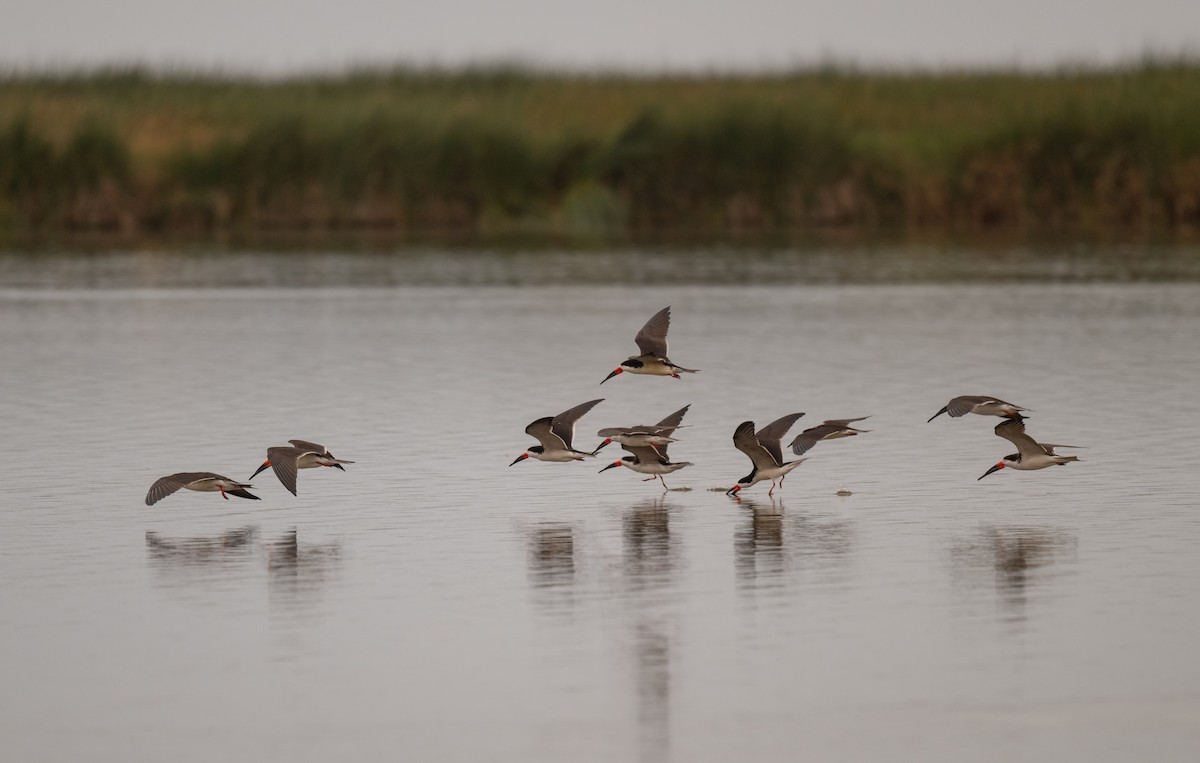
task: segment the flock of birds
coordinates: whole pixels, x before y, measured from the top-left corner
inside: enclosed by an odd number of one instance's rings
[[[690,406],[686,406],[653,425],[600,429],[598,436],[604,438],[593,451],[582,451],[573,447],[575,423],[603,399],[589,400],[555,416],[541,418],[529,424],[524,431],[539,441],[516,458],[510,466],[528,458],[552,462],[580,461],[596,456],[601,449],[615,441],[630,454],[605,466],[600,472],[621,466],[649,476],[642,481],[658,480],[667,488],[663,476],[693,465],[685,461],[671,461],[667,451]],[[978,479],[1000,469],[1035,470],[1079,460],[1072,456],[1059,456],[1053,450],[1076,446],[1041,444],[1025,433],[1023,407],[989,396],[961,396],[953,399],[928,421],[944,413],[956,418],[971,413],[1004,417],[1005,421],[995,427],[995,433],[1013,443],[1019,452],[1005,457]],[[808,458],[785,461],[781,444],[785,435],[804,413],[790,413],[757,430],[754,421],[744,421],[734,430],[733,445],[750,459],[753,470],[725,492],[733,496],[761,481],[771,480],[770,496],[788,474]],[[670,323],[670,306],[655,314],[634,337],[640,353],[625,360],[600,383],[624,373],[682,378],[680,374],[698,372],[674,364],[668,357],[667,335]],[[827,420],[798,434],[788,446],[795,455],[801,456],[821,441],[853,436],[870,431],[851,426],[869,417]]]
[[[604,399],[592,399],[554,416],[543,417],[530,423],[524,431],[539,442],[516,457],[510,466],[527,459],[563,463],[590,459],[614,441],[630,454],[605,466],[601,472],[621,466],[648,476],[643,481],[658,480],[668,490],[664,476],[693,465],[686,461],[671,461],[667,452],[691,405],[684,406],[655,424],[600,429],[597,436],[604,438],[593,451],[580,451],[573,446],[576,422]],[[1016,445],[1017,453],[1005,456],[978,479],[1001,469],[1036,470],[1080,460],[1073,456],[1058,455],[1054,449],[1079,447],[1037,442],[1025,432],[1025,408],[990,396],[957,396],[926,422],[945,414],[958,418],[970,413],[1006,419],[994,428],[995,434]],[[753,470],[725,492],[732,497],[757,483],[771,480],[770,497],[786,476],[808,458],[785,461],[781,444],[785,435],[804,413],[790,413],[757,430],[753,421],[744,421],[733,431],[733,445],[750,459]],[[670,326],[670,306],[656,313],[634,337],[640,354],[628,357],[600,383],[623,373],[681,378],[681,374],[698,372],[675,364],[668,358],[667,334]],[[338,459],[323,446],[303,440],[290,440],[290,446],[269,447],[266,459],[250,479],[270,466],[282,484],[295,496],[297,492],[296,482],[298,469],[330,467],[345,471],[341,465],[355,462]],[[230,496],[260,500],[248,491],[253,485],[210,472],[183,472],[161,478],[152,485],[144,501],[150,506],[181,489],[220,493],[227,501]],[[854,436],[870,431],[851,426],[869,417],[827,420],[798,434],[787,447],[800,457],[819,442]]]

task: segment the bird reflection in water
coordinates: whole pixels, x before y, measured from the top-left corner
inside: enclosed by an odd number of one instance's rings
[[[763,502],[743,498],[738,502],[746,518],[734,533],[736,575],[744,590],[779,587],[786,583],[789,571],[807,571],[825,580],[837,580],[845,575],[854,543],[854,526],[846,520],[785,512],[783,502],[779,499]]]
[[[670,514],[665,503],[660,500],[648,500],[634,505],[622,518],[623,540],[623,569],[627,585],[633,591],[670,584],[677,562],[676,546],[670,534]]]
[[[1022,623],[1027,619],[1026,610],[1031,592],[1040,582],[1052,578],[1051,565],[1074,557],[1076,545],[1075,536],[1061,529],[1017,526],[1009,527],[988,526],[981,529],[976,536],[956,539],[950,548],[957,581],[970,587],[978,579],[980,571],[988,571],[1006,620],[1013,623]]]
[[[300,544],[296,528],[292,528],[272,542],[265,544],[268,578],[269,594],[271,601],[291,605],[296,605],[312,601],[323,586],[329,575],[341,563],[341,548],[338,542],[319,544]]]
[[[574,588],[576,572],[574,527],[565,524],[547,523],[532,527],[527,536],[528,574],[535,605],[540,610],[552,613],[569,613],[574,605]]]
[[[669,758],[670,738],[669,732],[671,676],[670,667],[670,631],[672,627],[668,598],[679,563],[678,545],[670,533],[670,510],[662,500],[648,500],[635,505],[622,516],[623,558],[622,569],[634,619],[633,632],[635,679],[641,760],[660,761]]]
[[[145,532],[145,542],[149,559],[152,565],[163,571],[184,571],[240,563],[251,558],[258,533],[258,526],[244,526],[217,535],[182,538],[166,538],[153,531]]]

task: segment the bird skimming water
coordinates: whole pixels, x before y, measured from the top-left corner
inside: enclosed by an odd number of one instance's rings
[[[1039,443],[1026,433],[1024,422],[1019,419],[1012,419],[998,424],[995,428],[995,433],[1016,445],[1018,453],[1006,456],[976,480],[978,481],[1000,469],[1009,468],[1019,470],[1036,470],[1081,460],[1074,456],[1060,456],[1053,451],[1057,448],[1075,448],[1080,446]]]
[[[781,481],[789,472],[807,459],[803,458],[787,462],[782,461],[781,440],[791,426],[805,413],[794,413],[783,417],[764,427],[756,433],[754,421],[747,421],[738,426],[733,436],[733,441],[736,448],[746,454],[751,460],[753,468],[750,474],[740,480],[725,493],[736,496],[743,488],[749,487],[760,481],[771,480],[772,486],[768,496],[773,496],[776,478]]]

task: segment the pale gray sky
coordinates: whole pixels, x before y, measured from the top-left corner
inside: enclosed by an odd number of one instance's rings
[[[710,67],[777,67],[836,58],[871,64],[1036,66],[1077,61],[1106,62],[1151,51],[1200,53],[1200,0],[850,0],[819,2],[800,0],[433,0],[422,2],[371,0],[210,0],[182,3],[165,0],[0,0],[0,67],[37,67],[119,62],[137,62],[223,68],[268,73],[359,64],[401,62],[455,64],[503,59],[577,67],[705,68]]]

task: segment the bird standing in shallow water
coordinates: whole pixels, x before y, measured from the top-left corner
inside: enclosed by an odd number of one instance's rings
[[[553,417],[545,417],[531,422],[524,431],[538,440],[540,444],[529,448],[512,462],[510,466],[530,457],[541,461],[558,462],[581,461],[588,457],[593,457],[607,443],[601,443],[592,453],[575,450],[572,445],[574,430],[576,421],[604,399],[597,399],[583,403]]]
[[[1021,470],[1036,470],[1081,460],[1074,456],[1060,456],[1053,451],[1057,448],[1074,448],[1078,446],[1038,443],[1030,436],[1026,434],[1023,420],[1013,419],[998,424],[994,429],[997,435],[1008,440],[1018,447],[1018,453],[1006,456],[976,480],[980,480],[996,471],[1006,468]]]
[[[297,469],[331,467],[345,471],[341,464],[353,464],[353,461],[337,459],[328,449],[321,445],[301,440],[288,440],[292,447],[279,446],[267,448],[267,459],[249,479],[252,479],[267,468],[271,467],[280,481],[293,495],[297,495]]]
[[[760,481],[771,479],[772,485],[768,495],[773,497],[773,492],[776,487],[775,480],[779,479],[781,484],[787,474],[807,459],[805,458],[784,462],[780,445],[782,438],[791,427],[805,413],[794,413],[783,417],[764,427],[756,433],[754,422],[747,421],[738,426],[733,436],[734,445],[751,459],[753,468],[750,474],[738,481],[726,494],[735,496],[744,488],[749,487]]]
[[[927,420],[927,424],[942,414],[947,413],[952,417],[960,417],[970,413],[998,416],[1013,419],[1023,419],[1021,413],[1030,410],[989,396],[960,396],[954,398],[944,407]]]
[[[600,383],[602,384],[613,377],[625,372],[636,374],[671,376],[677,379],[681,378],[679,373],[696,373],[697,370],[680,367],[671,362],[667,356],[668,348],[667,335],[670,323],[670,306],[667,306],[654,315],[642,328],[634,338],[641,353],[625,360]]]
[[[245,489],[254,487],[211,472],[197,472],[195,473],[179,473],[160,478],[150,488],[145,499],[146,506],[153,505],[164,498],[183,488],[201,492],[219,492],[227,500],[230,495],[253,500],[262,500]]]

